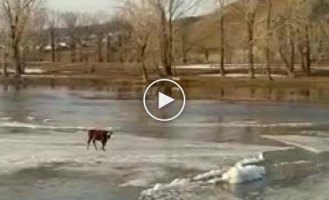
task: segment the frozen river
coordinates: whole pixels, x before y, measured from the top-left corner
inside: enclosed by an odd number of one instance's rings
[[[98,91],[39,88],[28,88],[20,91],[10,90],[0,92],[0,188],[1,200],[49,200],[54,199],[87,200],[91,199],[98,200],[108,199],[121,200],[137,199],[141,192],[159,182],[169,182],[176,178],[188,177],[216,169],[228,168],[241,159],[258,154],[260,152],[282,148],[282,144],[262,138],[261,135],[304,135],[318,133],[323,137],[329,136],[329,107],[326,105],[290,103],[241,103],[217,101],[189,100],[184,114],[177,120],[171,123],[157,123],[147,115],[140,100],[120,100],[113,91]],[[84,129],[88,127],[114,127],[116,131],[105,152],[86,151],[86,133]],[[320,187],[308,193],[303,190],[313,179],[329,183],[325,172],[321,178],[311,177],[301,185],[296,184],[292,187],[272,188],[264,195],[265,199],[287,199],[299,193],[298,199],[307,199],[311,193],[319,193]],[[217,192],[208,188],[204,199],[211,199]],[[237,197],[244,198],[243,194]],[[323,197],[327,196],[323,191]]]

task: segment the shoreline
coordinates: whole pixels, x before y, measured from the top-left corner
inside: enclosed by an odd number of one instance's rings
[[[225,85],[225,87],[258,87],[260,88],[269,87],[304,88],[302,87],[313,88],[329,88],[329,77],[308,77],[286,78],[274,78],[273,82],[263,77],[257,78],[252,80],[246,77],[222,77],[210,75],[201,75],[199,76],[186,76],[172,77],[172,79],[181,84],[190,87],[215,87]],[[106,86],[126,84],[144,86],[154,81],[163,77],[151,77],[147,83],[140,78],[123,76],[114,78],[110,76],[100,75],[41,75],[24,75],[20,78],[10,77],[0,77],[0,84],[14,85],[18,83],[32,85],[46,85],[53,84],[62,86],[76,84],[83,86],[95,85],[98,86]]]

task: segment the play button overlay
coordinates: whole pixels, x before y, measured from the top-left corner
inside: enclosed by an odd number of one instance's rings
[[[158,92],[159,96],[158,94],[158,108],[161,109],[171,103],[175,101],[176,100],[166,95],[161,92]]]
[[[185,108],[186,100],[185,92],[180,85],[176,82],[172,80],[168,79],[160,79],[155,81],[148,86],[144,93],[143,101],[144,107],[149,116],[158,121],[164,122],[168,122],[174,120],[181,115]]]

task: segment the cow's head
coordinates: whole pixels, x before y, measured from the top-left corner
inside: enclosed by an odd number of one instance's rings
[[[107,134],[107,138],[110,139],[113,134],[113,132],[112,131],[108,131]]]

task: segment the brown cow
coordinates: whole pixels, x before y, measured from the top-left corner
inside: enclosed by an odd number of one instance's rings
[[[110,140],[113,133],[112,131],[100,130],[94,129],[92,129],[88,131],[88,137],[87,148],[89,151],[91,141],[92,141],[94,145],[96,150],[98,150],[97,146],[96,145],[96,141],[100,141],[102,144],[102,150],[106,152],[105,147],[108,141],[109,140]]]

